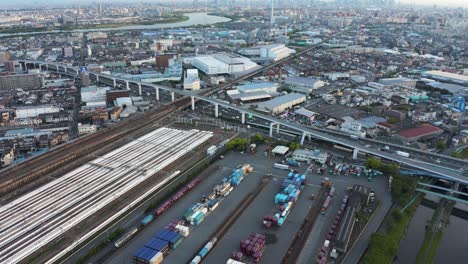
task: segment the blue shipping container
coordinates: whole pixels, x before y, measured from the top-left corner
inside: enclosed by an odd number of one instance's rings
[[[145,246],[151,249],[164,252],[167,249],[169,242],[166,241],[155,237],[156,238],[153,238],[149,241],[148,242]]]
[[[157,255],[159,251],[154,250],[146,247],[142,247],[134,256],[135,258],[140,259],[145,261],[150,262],[152,258]]]
[[[202,258],[203,258],[207,255],[208,251],[208,249],[207,248],[203,248],[199,253],[198,255]]]
[[[154,218],[153,215],[149,214],[151,215],[147,215],[144,219],[142,219],[141,223],[144,227],[145,226],[150,223],[153,219]]]

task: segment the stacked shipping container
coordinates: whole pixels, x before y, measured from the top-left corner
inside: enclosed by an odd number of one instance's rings
[[[168,224],[161,230],[137,252],[134,256],[134,264],[157,264],[162,263],[163,259],[163,255],[168,252],[169,248],[174,249],[181,243],[184,237],[188,236],[189,232],[189,228],[182,225],[180,221],[176,221]]]
[[[263,218],[263,223],[266,227],[277,226],[282,226],[282,225],[292,209],[300,194],[302,189],[306,182],[305,175],[301,175],[293,172],[289,172],[288,176],[282,183],[282,190],[275,197],[275,204],[281,205],[280,206],[279,210],[275,213],[267,215]]]
[[[265,247],[265,235],[256,233],[251,233],[247,239],[241,241],[240,246],[240,251],[243,255],[252,257],[253,258],[255,263],[259,262],[263,254]]]

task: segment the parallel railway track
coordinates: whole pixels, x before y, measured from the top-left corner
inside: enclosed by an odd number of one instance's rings
[[[7,169],[0,174],[0,195],[5,195],[31,182],[36,180],[61,167],[69,163],[85,156],[133,132],[144,128],[150,126],[155,122],[163,119],[173,112],[186,108],[190,103],[189,98],[183,97],[161,108],[152,110],[142,115],[127,120],[91,135],[81,138],[63,146],[53,149],[46,153],[33,158],[13,167]]]
[[[0,209],[0,263],[16,263],[41,247],[45,245],[75,225],[117,199],[139,184],[147,179],[211,137],[210,132],[181,131],[164,128],[160,128],[136,141],[130,143],[76,169],[68,173],[59,179],[23,196]]]

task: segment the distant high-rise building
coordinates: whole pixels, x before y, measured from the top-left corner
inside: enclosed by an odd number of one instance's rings
[[[81,71],[80,74],[81,83],[82,87],[87,87],[91,85],[91,80],[89,74],[89,72],[85,71]]]
[[[274,20],[274,0],[271,0],[271,12],[270,23],[270,27],[273,28]]]
[[[80,5],[79,7],[78,5],[77,14],[77,18],[79,18],[81,16],[82,12]]]
[[[40,75],[36,74],[13,74],[15,75],[0,76],[0,89],[15,89],[19,88],[28,89],[32,89],[41,88],[43,84],[43,79]]]
[[[99,14],[103,14],[103,10],[102,3],[99,3],[99,7],[98,12]]]
[[[9,52],[5,52],[7,51],[3,52],[0,52],[0,63],[4,63],[9,61],[10,60],[10,56]]]
[[[5,71],[12,73],[16,72],[16,61],[6,61],[4,64],[5,68]]]
[[[64,58],[65,57],[73,57],[73,47],[65,47],[63,48],[62,49]]]

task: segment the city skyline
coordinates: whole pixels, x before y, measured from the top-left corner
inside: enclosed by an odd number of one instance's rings
[[[139,1],[135,2],[126,0],[103,0],[99,1],[93,0],[83,0],[79,1],[75,0],[37,0],[28,4],[22,3],[18,3],[4,2],[0,3],[0,8],[15,8],[41,6],[62,6],[80,4],[84,5],[101,3],[105,4],[120,3],[118,4],[133,3],[174,3],[193,2],[190,0],[151,0]],[[461,0],[399,0],[394,2],[408,5],[431,6],[435,5],[442,7],[459,7],[468,8],[468,2]],[[325,2],[331,2],[334,0],[322,1]]]

